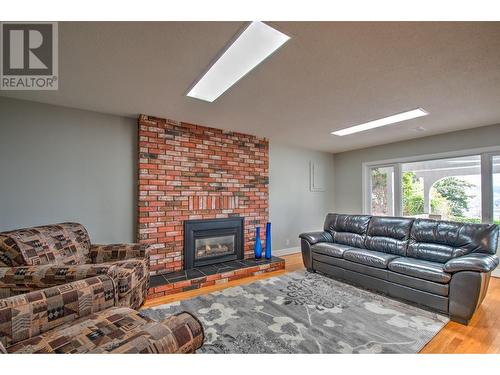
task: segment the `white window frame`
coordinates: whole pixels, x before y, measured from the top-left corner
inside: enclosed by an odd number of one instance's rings
[[[364,191],[363,198],[363,213],[371,213],[371,205],[372,183],[372,178],[371,173],[372,169],[381,168],[393,168],[394,172],[393,191],[392,197],[394,201],[393,203],[394,211],[394,216],[400,216],[401,210],[401,205],[396,198],[401,196],[401,184],[399,183],[399,179],[401,176],[401,169],[400,164],[396,163],[390,164],[379,164],[371,166],[367,166],[367,170],[362,179],[367,179],[363,183],[368,188]]]
[[[492,223],[494,219],[494,208],[493,210],[494,203],[493,180],[493,158],[496,156],[500,156],[500,151],[495,151],[489,152],[483,154],[481,167],[484,168],[485,173],[482,174],[481,184],[491,188],[482,190],[482,196],[486,197],[482,203],[482,210],[485,210],[487,216],[485,222]]]
[[[383,160],[366,162],[362,163],[362,192],[363,214],[371,214],[371,169],[381,167],[394,167],[394,212],[395,216],[402,216],[402,194],[401,165],[405,163],[461,157],[479,155],[481,159],[481,214],[483,223],[493,223],[493,195],[492,164],[493,157],[500,155],[500,146],[491,146],[493,147],[478,148],[472,149],[420,155]]]

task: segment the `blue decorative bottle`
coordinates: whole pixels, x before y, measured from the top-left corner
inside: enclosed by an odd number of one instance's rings
[[[256,230],[255,246],[254,248],[255,258],[257,259],[261,259],[262,255],[262,245],[260,237],[260,226],[258,226],[257,225]]]
[[[266,239],[265,258],[267,259],[271,259],[272,255],[271,254],[271,223],[269,222],[267,222],[266,227]]]

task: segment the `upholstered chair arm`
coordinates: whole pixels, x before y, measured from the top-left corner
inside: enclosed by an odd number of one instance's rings
[[[149,284],[149,263],[147,258],[134,258],[125,260],[112,262],[107,264],[115,266],[109,274],[115,281],[118,293],[118,301],[117,306],[125,306],[134,309],[138,309],[144,302],[148,292]]]
[[[91,245],[90,251],[90,255],[91,263],[96,264],[114,261],[119,260],[123,260],[135,258],[148,258],[148,245],[144,244],[132,243],[134,244],[110,244],[106,245],[96,244]]]
[[[167,328],[166,335],[171,336],[172,339],[167,340],[163,339],[158,341],[166,343],[167,342],[170,344],[165,348],[164,352],[169,353],[193,353],[202,346],[205,338],[203,326],[198,319],[188,312],[182,312],[178,314],[171,316],[160,322],[161,325]],[[180,334],[182,332],[188,333],[188,335]],[[157,343],[155,346],[159,346]]]
[[[126,353],[142,353],[175,354],[194,353],[197,349],[201,347],[204,341],[204,333],[203,326],[194,316],[187,312],[182,312],[178,314],[170,316],[162,321],[153,321],[147,318],[141,317],[149,321],[143,328],[141,332],[134,335],[129,344],[119,346],[106,352],[115,354]]]
[[[54,265],[48,264],[46,265],[12,267],[0,267],[0,298],[4,298],[64,284],[71,282],[101,275],[108,275],[116,280],[117,267],[113,264],[93,265],[95,264],[72,265]]]
[[[14,344],[21,341],[38,335],[68,322],[114,306],[115,302],[115,286],[113,280],[108,276],[102,275],[83,280],[79,280],[74,282],[21,295],[0,299],[0,341],[7,350]]]
[[[490,272],[496,268],[499,264],[499,260],[497,256],[488,254],[480,253],[474,253],[466,255],[460,257],[454,258],[446,262],[443,268],[446,272],[472,271],[485,272],[485,273]]]
[[[300,238],[305,240],[309,242],[311,245],[316,243],[323,242],[333,242],[333,238],[331,234],[331,233],[324,231],[320,232],[313,232],[303,233],[299,235]]]

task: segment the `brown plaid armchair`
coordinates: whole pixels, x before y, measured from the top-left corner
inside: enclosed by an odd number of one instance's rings
[[[87,230],[83,225],[76,223],[63,223],[52,225],[22,229],[0,233],[0,297],[7,297],[100,275],[108,275],[115,281],[118,290],[117,299],[117,305],[137,308],[141,306],[147,293],[149,282],[149,258],[147,254],[147,246],[139,244],[96,245],[91,243]]]
[[[191,314],[183,313],[169,318],[162,322],[155,322],[140,315],[135,309],[141,306],[146,296],[149,283],[149,260],[146,246],[137,244],[91,245],[88,233],[83,225],[75,223],[64,223],[0,233],[0,352],[19,353],[173,353],[194,352],[203,343],[203,330],[201,325]]]

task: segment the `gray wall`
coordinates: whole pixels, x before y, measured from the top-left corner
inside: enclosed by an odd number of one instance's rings
[[[81,222],[87,227],[94,242],[112,242],[133,241],[135,236],[136,132],[136,120],[97,113],[4,98],[0,97],[0,231],[15,228],[67,221]]]
[[[335,211],[345,213],[362,213],[362,163],[367,162],[419,155],[454,151],[500,145],[500,124],[467,130],[454,132],[384,145],[341,153],[335,154],[334,176],[335,180]]]
[[[131,241],[135,240],[136,196],[136,120],[127,118],[0,97],[0,231],[16,228],[71,220],[81,222],[88,228],[94,242],[112,242]],[[297,235],[302,232],[321,228],[326,213],[333,211],[351,213],[362,212],[362,162],[500,145],[500,125],[489,126],[341,153],[335,155],[288,146],[270,142],[270,219],[273,224],[273,249],[281,249],[299,246]],[[325,192],[310,192],[309,187],[309,164],[311,160],[321,160],[327,170],[327,188]]]
[[[272,224],[272,245],[275,250],[295,247],[299,246],[298,234],[302,232],[321,229],[327,213],[332,211],[334,205],[333,196],[333,176],[334,158],[332,154],[291,147],[274,143],[270,141],[270,183],[269,188],[270,220]],[[321,162],[325,167],[326,191],[322,192],[311,192],[309,185],[309,164],[311,160]]]
[[[135,240],[136,196],[136,120],[98,113],[0,97],[0,231],[29,226],[66,221],[82,222],[88,229],[94,242],[127,242]],[[273,224],[273,249],[299,247],[298,234],[304,231],[317,230],[322,227],[325,215],[333,209],[333,154],[319,152],[276,144],[270,142],[270,219]],[[327,187],[326,192],[310,192],[309,187],[309,164],[311,160],[321,161],[325,168]]]

